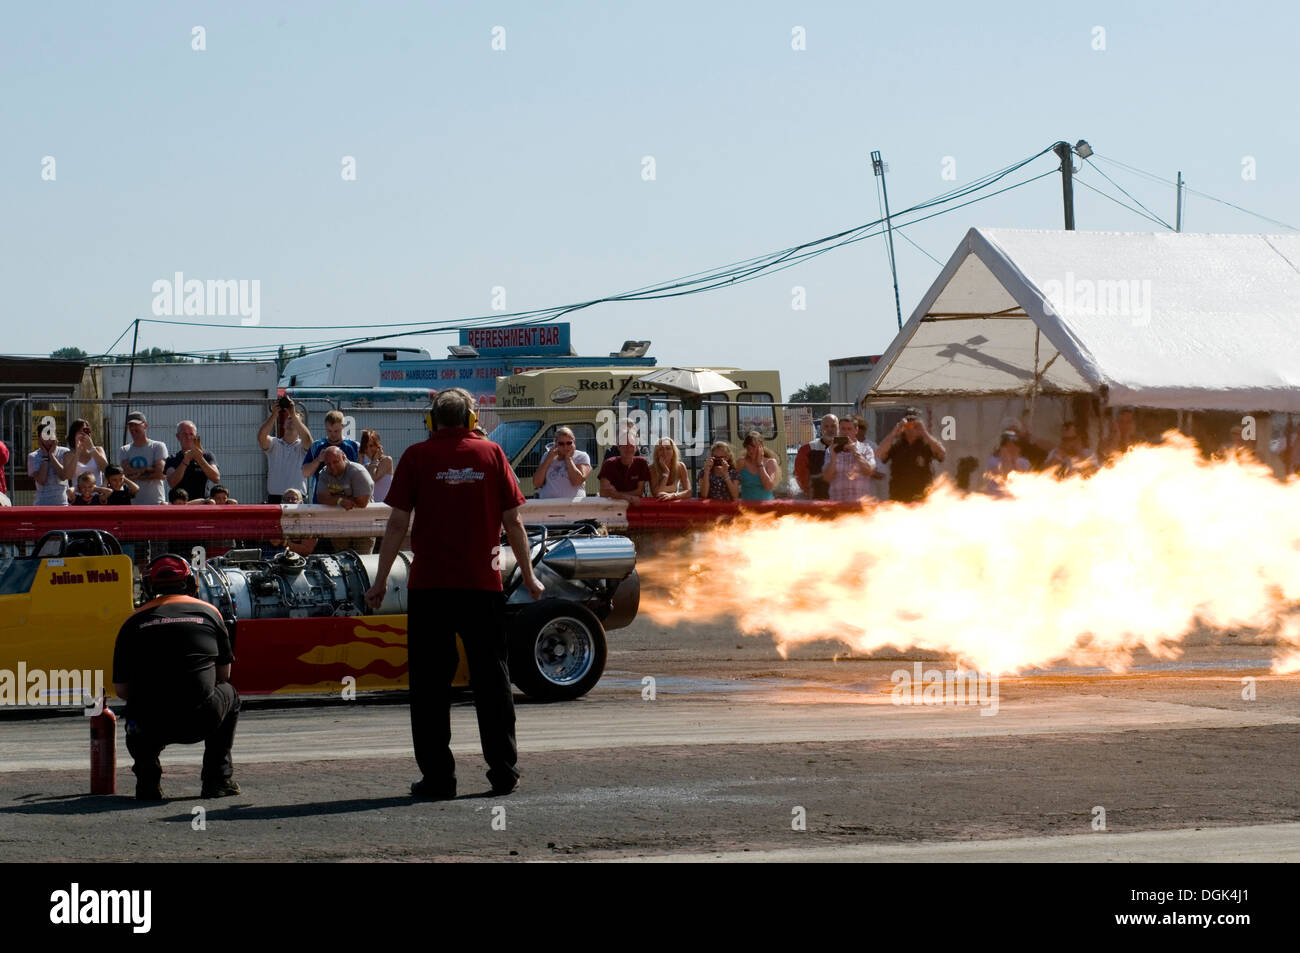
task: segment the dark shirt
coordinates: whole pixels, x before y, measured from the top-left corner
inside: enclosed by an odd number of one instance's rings
[[[1042,469],[1049,452],[1035,445],[1026,439],[1021,446],[1021,455],[1028,460],[1033,471],[1038,471]]]
[[[98,493],[96,493],[88,500],[84,499],[79,492],[72,501],[72,505],[97,505],[102,502]]]
[[[640,456],[634,456],[630,465],[624,465],[620,458],[612,457],[604,460],[598,478],[608,480],[616,491],[624,493],[636,492],[639,482],[649,483],[650,474],[647,460]]]
[[[124,486],[122,489],[112,491],[105,502],[109,505],[130,505],[131,501],[131,494]]]
[[[707,484],[708,489],[704,499],[727,501],[733,501],[727,480],[738,481],[742,475],[735,469],[729,469],[727,478],[714,473],[711,467],[700,471],[698,479],[699,486]]]
[[[191,460],[186,466],[185,470],[180,480],[173,489],[184,489],[192,500],[202,499],[206,497],[207,478],[198,462]],[[165,473],[179,467],[185,451],[179,451],[166,459],[164,466]],[[202,457],[210,466],[216,467],[216,457],[208,451],[203,451]]]
[[[902,502],[915,502],[922,499],[932,480],[931,462],[935,459],[933,452],[927,441],[920,437],[913,443],[901,435],[891,444],[888,455],[881,455],[881,462],[890,465],[890,500]]]
[[[825,464],[831,449],[819,440],[811,443],[807,459],[813,499],[822,500],[829,500],[829,484],[822,475]]]
[[[206,602],[184,595],[165,595],[148,602],[124,622],[118,634],[114,651],[112,681],[129,685],[129,704],[133,717],[182,717],[202,707],[216,687],[216,666],[232,663],[233,658],[229,637],[225,625],[216,609]]]

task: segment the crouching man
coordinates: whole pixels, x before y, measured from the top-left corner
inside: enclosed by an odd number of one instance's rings
[[[201,777],[203,798],[223,797],[242,793],[233,778],[232,747],[240,700],[230,680],[232,648],[227,628],[214,606],[196,598],[196,581],[189,561],[169,553],[154,560],[145,571],[143,582],[150,600],[123,623],[116,640],[113,664],[115,694],[127,701],[126,745],[134,761],[137,800],[162,800],[160,752],[169,744],[205,743]]]

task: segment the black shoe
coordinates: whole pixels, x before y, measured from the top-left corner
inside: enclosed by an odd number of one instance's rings
[[[456,798],[456,784],[454,780],[440,784],[435,784],[423,779],[412,784],[410,790],[414,797],[432,800],[449,800]]]
[[[150,801],[155,802],[165,800],[159,780],[151,781],[147,781],[137,780],[136,789],[136,799],[142,801]]]
[[[516,791],[519,786],[519,779],[515,778],[506,782],[498,783],[494,783],[491,790],[492,796],[506,796]]]
[[[240,787],[233,779],[225,779],[218,782],[204,783],[201,792],[201,798],[218,798],[243,794]]]

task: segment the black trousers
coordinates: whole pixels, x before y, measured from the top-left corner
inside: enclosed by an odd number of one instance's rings
[[[435,786],[444,786],[455,781],[455,763],[450,748],[450,687],[459,662],[455,636],[460,634],[467,657],[483,755],[488,767],[487,777],[492,786],[507,786],[518,778],[514,707],[508,668],[504,594],[480,590],[410,589],[408,593],[408,668],[413,743],[416,760],[424,779]]]
[[[158,782],[162,772],[159,756],[167,745],[205,743],[201,778],[206,783],[219,782],[233,777],[232,747],[240,705],[239,696],[231,683],[220,683],[202,707],[177,717],[158,712],[135,712],[128,703],[126,739],[127,748],[134,761],[133,770],[139,781]]]

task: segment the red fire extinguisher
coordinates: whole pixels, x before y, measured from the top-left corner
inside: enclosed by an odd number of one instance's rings
[[[91,794],[100,795],[111,795],[116,793],[116,716],[109,707],[106,695],[100,699],[102,709],[101,713],[90,718],[91,748],[90,752],[91,774]]]

